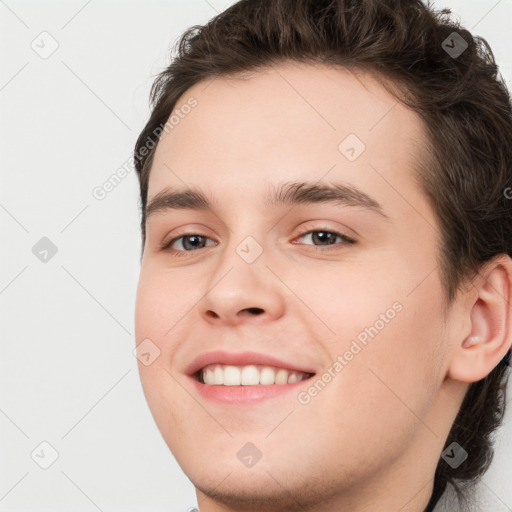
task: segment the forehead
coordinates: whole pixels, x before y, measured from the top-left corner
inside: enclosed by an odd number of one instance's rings
[[[377,76],[319,64],[306,64],[287,62],[240,75],[222,76],[193,85],[177,102],[168,131],[163,133],[156,150],[149,181],[148,199],[167,187],[193,185],[225,196],[230,186],[233,193],[268,191],[264,184],[279,181],[342,180],[359,187],[374,188],[387,182],[397,190],[414,187],[414,169],[423,158],[425,135],[423,124],[418,115],[404,106],[382,87]],[[416,191],[406,190],[407,194],[421,195],[416,186]],[[195,107],[182,108],[192,100]]]

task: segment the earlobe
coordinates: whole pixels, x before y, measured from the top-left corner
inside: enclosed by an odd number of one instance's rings
[[[486,377],[503,359],[512,346],[512,259],[506,255],[500,255],[484,265],[473,283],[473,294],[476,289],[477,296],[468,307],[467,313],[470,318],[471,329],[467,335],[454,350],[447,376],[453,379],[465,382],[476,382]]]

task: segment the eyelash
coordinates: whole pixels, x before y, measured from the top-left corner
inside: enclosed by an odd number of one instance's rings
[[[336,231],[320,228],[321,229],[310,230],[300,233],[296,238],[300,238],[306,235],[319,232],[332,234],[341,238],[342,242],[326,246],[313,246],[318,248],[321,252],[339,249],[340,243],[352,245],[356,244],[355,240],[342,233]],[[179,250],[171,249],[171,246],[177,241],[188,236],[198,236],[202,238],[210,238],[206,236],[196,233],[188,233],[184,232],[173,238],[167,242],[164,242],[160,248],[162,251],[171,252],[176,257],[181,257],[189,253],[195,252],[201,248],[189,251],[185,250]]]

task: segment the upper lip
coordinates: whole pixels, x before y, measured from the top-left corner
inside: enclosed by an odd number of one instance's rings
[[[313,369],[293,363],[285,361],[273,356],[254,352],[248,352],[232,353],[219,350],[202,353],[197,357],[185,368],[185,373],[189,375],[193,375],[198,371],[208,365],[215,364],[234,365],[238,366],[257,365],[272,366],[298,372],[315,374]]]

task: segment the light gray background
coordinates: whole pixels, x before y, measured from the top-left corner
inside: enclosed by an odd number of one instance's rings
[[[125,164],[148,115],[148,93],[154,75],[167,64],[168,49],[188,26],[203,23],[230,3],[220,0],[117,1],[89,0],[59,2],[0,0],[0,112],[1,140],[0,228],[1,232],[0,301],[1,339],[0,374],[0,511],[185,511],[196,504],[194,488],[182,473],[157,430],[143,396],[134,355],[134,306],[140,254],[138,186],[134,170],[102,200],[95,199],[92,192]],[[437,0],[437,7],[451,7],[466,26],[489,41],[510,88],[512,73],[511,42],[512,0]],[[512,511],[512,422],[510,409],[496,441],[497,455],[481,486],[482,512]],[[58,252],[45,264],[35,257],[31,248],[44,236],[56,245]],[[51,450],[42,441],[52,444],[59,458],[46,470],[36,463],[50,462]],[[50,51],[53,44],[59,48],[46,59],[39,54]]]

